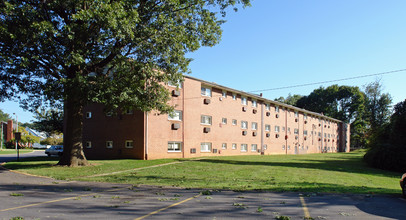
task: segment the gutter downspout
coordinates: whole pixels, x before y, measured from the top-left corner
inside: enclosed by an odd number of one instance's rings
[[[285,153],[287,156],[288,152],[288,139],[287,137],[286,139],[288,130],[287,119],[287,115],[288,109],[284,109],[285,111],[285,143],[286,141],[285,149]]]
[[[264,155],[264,103],[262,103],[261,106],[261,155]]]
[[[146,120],[145,127],[145,160],[148,160],[148,112],[144,113],[146,114],[146,117],[145,120],[146,118],[145,122]]]
[[[186,116],[185,105],[185,82],[184,80],[182,87],[182,110],[183,114],[182,123],[182,145],[181,143],[182,150],[181,148],[182,154],[182,158],[185,158],[185,120]]]

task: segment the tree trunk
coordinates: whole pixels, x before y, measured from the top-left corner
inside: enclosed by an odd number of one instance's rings
[[[68,89],[67,93],[64,104],[64,143],[64,147],[63,154],[59,160],[58,165],[65,165],[73,167],[78,166],[85,166],[89,165],[83,151],[82,136],[83,114],[83,103],[80,98],[80,91],[74,91],[78,89],[72,88]]]

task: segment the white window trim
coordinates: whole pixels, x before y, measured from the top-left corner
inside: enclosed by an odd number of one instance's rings
[[[248,129],[248,121],[241,121],[241,129]],[[243,125],[244,124],[247,126],[243,127]]]
[[[170,152],[182,152],[182,142],[170,141],[168,143],[168,147],[167,151]],[[179,144],[179,150],[170,150],[169,147],[170,144]]]
[[[252,152],[257,151],[258,147],[258,145],[256,144],[251,144],[251,150]],[[255,145],[255,149],[253,148]]]
[[[253,108],[257,108],[258,105],[257,100],[253,99],[250,101],[252,102],[252,106]]]
[[[227,118],[222,118],[222,124],[227,124]]]
[[[88,119],[92,118],[92,112],[86,112],[86,119]]]
[[[241,104],[246,106],[248,103],[247,97],[241,96]],[[244,101],[245,99],[245,103]]]
[[[236,126],[238,122],[237,121],[236,119],[232,119],[232,125],[235,125]]]
[[[201,115],[201,118],[200,123],[203,125],[212,125],[212,116],[206,115]],[[202,118],[205,117],[209,118],[209,123],[203,122],[202,123]]]
[[[270,105],[271,104],[267,103],[265,105],[265,110],[269,111],[270,109]]]
[[[227,149],[227,143],[222,143],[222,149],[225,150]]]
[[[200,147],[200,151],[203,152],[211,152],[212,148],[212,143],[210,142],[202,142]],[[207,147],[207,149],[203,150],[202,149],[202,145],[208,146]]]
[[[242,144],[241,143],[241,147],[240,151],[243,152],[247,152],[248,148],[247,150],[248,147],[248,144]],[[245,149],[243,149],[243,145],[245,146]]]
[[[175,115],[173,116],[178,116],[179,119],[177,119],[173,117],[171,117],[171,113],[168,114],[168,120],[173,121],[182,121],[183,117],[183,112],[180,110],[174,110],[173,114],[174,113]]]
[[[86,141],[85,145],[86,143],[85,147],[89,149],[90,148],[92,148],[92,144],[91,141]]]
[[[257,130],[258,128],[258,123],[256,122],[252,122],[251,126],[252,124],[251,128],[252,126],[252,130]]]
[[[222,96],[223,98],[227,98],[227,91],[222,91]]]
[[[202,86],[201,89],[201,94],[202,96],[211,97],[212,95],[212,88],[204,86]],[[205,89],[205,93],[203,95],[202,90]],[[209,94],[207,94],[207,90],[209,90]]]
[[[237,94],[233,93],[232,96],[233,100],[236,100],[237,98]]]
[[[130,148],[134,148],[134,144],[133,140],[126,140],[125,143],[125,148],[132,149]],[[128,146],[128,143],[132,143],[132,145],[130,146]]]
[[[232,143],[232,148],[233,150],[237,149],[237,144],[236,143]]]
[[[271,127],[271,125],[267,124],[265,126],[265,131],[270,131]]]
[[[114,144],[113,146],[113,141],[106,141],[106,148],[110,149],[113,148]],[[108,143],[111,143],[111,146],[109,146],[110,144]]]

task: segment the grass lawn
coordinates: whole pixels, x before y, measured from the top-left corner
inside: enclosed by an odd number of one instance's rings
[[[74,168],[52,166],[57,161],[41,161],[13,162],[7,163],[5,167],[33,174],[48,176],[59,179],[65,179],[109,182],[166,186],[174,186],[188,188],[201,188],[243,190],[259,190],[282,191],[350,193],[359,193],[400,194],[399,181],[400,173],[384,171],[367,167],[362,160],[364,152],[354,152],[352,153],[322,154],[294,155],[250,156],[216,157],[202,158],[198,160],[182,159],[180,163],[138,170],[131,170],[138,167],[144,167],[177,161],[172,159],[144,161],[136,160],[120,160],[90,161],[94,166]],[[85,177],[96,174],[116,172],[120,170],[129,170],[123,173],[94,177]]]
[[[17,151],[14,149],[3,149],[1,150],[0,151],[0,155],[13,154],[17,154]],[[20,154],[33,152],[33,150],[31,149],[20,149],[19,152]]]

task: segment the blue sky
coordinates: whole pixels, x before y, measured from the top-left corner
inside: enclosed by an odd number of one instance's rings
[[[200,48],[197,52],[187,55],[194,59],[190,66],[192,72],[191,76],[248,92],[260,90],[340,79],[385,72],[402,69],[406,69],[406,1],[402,0],[355,0],[328,1],[324,0],[254,0],[251,7],[241,9],[236,13],[232,11],[228,12],[226,22],[223,26],[223,36],[220,44],[213,47]],[[307,95],[320,86],[326,87],[333,84],[356,86],[362,87],[366,84],[380,79],[384,87],[384,92],[391,94],[395,104],[406,99],[405,85],[406,79],[406,71],[376,76],[316,85],[263,92],[264,97],[272,99],[291,94]],[[0,103],[0,109],[10,114],[17,112],[20,121],[27,122],[33,119],[31,114],[20,109],[16,103]]]

